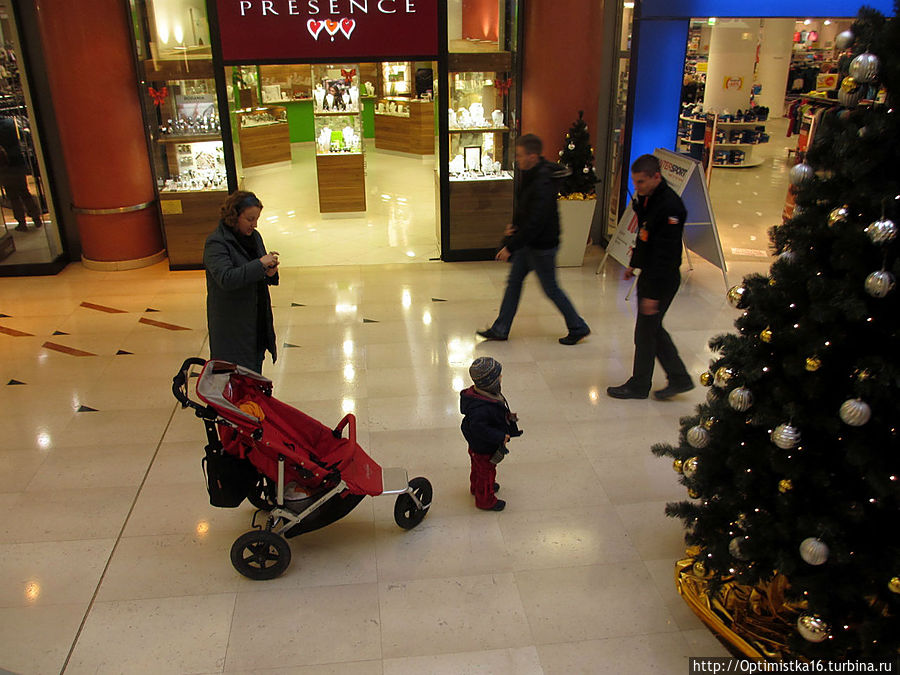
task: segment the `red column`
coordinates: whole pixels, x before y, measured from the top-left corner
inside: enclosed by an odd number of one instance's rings
[[[594,127],[598,114],[601,49],[599,42],[602,31],[603,3],[593,0],[556,0],[552,2],[528,2],[525,17],[523,95],[521,116],[523,133],[534,133],[544,140],[544,155],[551,161],[556,161],[566,132],[577,118],[579,110],[584,110],[584,118],[588,124],[592,143],[599,143]]]
[[[126,6],[122,0],[38,0],[37,7],[45,58],[73,201],[76,209],[114,209],[134,206],[154,201],[155,193],[144,133]],[[123,263],[127,268],[158,260],[164,248],[156,208],[152,207],[131,212],[98,215],[76,214],[84,262]]]

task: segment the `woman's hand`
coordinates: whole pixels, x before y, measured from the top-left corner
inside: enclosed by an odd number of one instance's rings
[[[259,259],[264,266],[266,275],[270,277],[274,276],[277,272],[277,268],[279,264],[278,257],[278,252],[274,251],[266,254]]]

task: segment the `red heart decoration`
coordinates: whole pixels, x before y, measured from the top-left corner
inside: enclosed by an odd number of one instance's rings
[[[311,35],[316,39],[324,26],[324,22],[318,20],[310,19],[307,22],[307,27]]]
[[[328,33],[333,36],[336,34],[340,27],[339,22],[330,20],[325,20],[325,28]]]
[[[341,22],[341,30],[347,39],[349,39],[351,34],[356,27],[356,23],[355,19],[344,18]]]

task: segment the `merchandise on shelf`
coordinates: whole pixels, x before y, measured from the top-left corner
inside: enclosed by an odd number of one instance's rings
[[[314,86],[312,92],[314,108],[314,113],[360,113],[360,95],[359,68],[357,64],[340,64],[334,65],[318,64],[312,66],[312,79]]]
[[[363,149],[362,140],[363,136],[360,116],[356,115],[346,115],[316,116],[315,123],[316,151],[317,155],[361,153]]]
[[[227,190],[227,181],[224,156],[223,143],[219,141],[213,141],[171,144],[170,151],[174,149],[178,171],[167,178],[161,176],[157,179],[160,192],[172,192],[218,190]]]
[[[489,180],[512,180],[512,173],[506,165],[505,151],[509,129],[505,126],[507,114],[503,111],[506,95],[498,80],[499,74],[482,72],[451,73],[451,106],[448,111],[448,124],[450,131],[450,161],[448,169],[452,181]]]

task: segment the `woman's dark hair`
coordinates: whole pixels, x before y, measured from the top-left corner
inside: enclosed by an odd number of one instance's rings
[[[233,229],[237,226],[237,222],[240,215],[246,208],[255,207],[262,209],[263,205],[253,192],[238,190],[230,194],[226,199],[221,208],[220,215],[223,222],[229,227]]]

